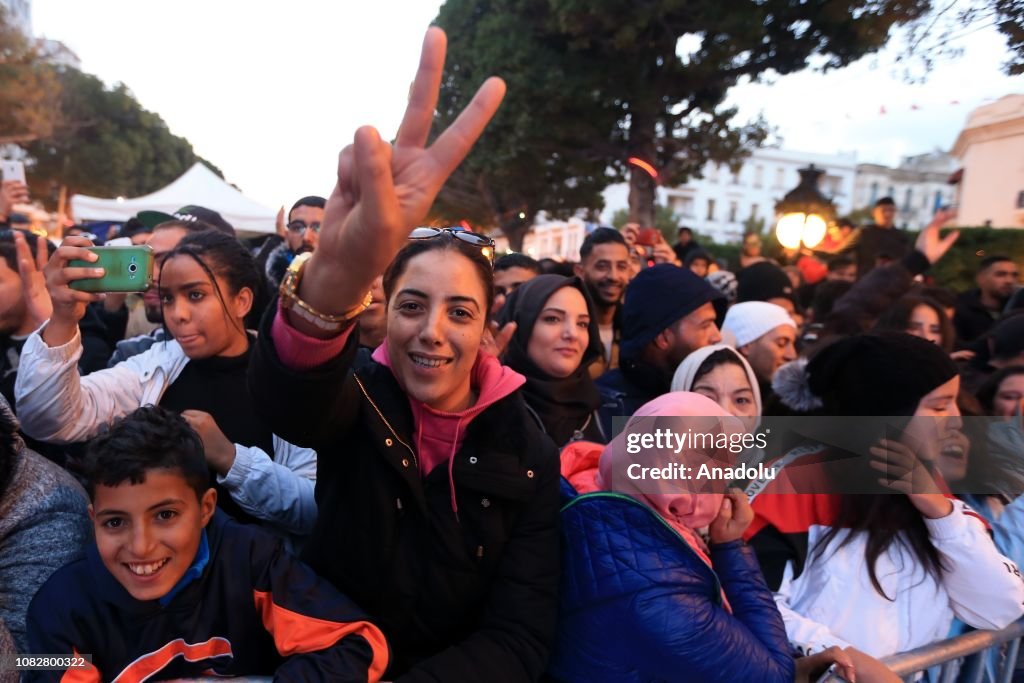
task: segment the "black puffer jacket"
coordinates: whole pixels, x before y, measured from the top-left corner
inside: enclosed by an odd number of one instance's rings
[[[385,678],[406,681],[536,681],[544,670],[555,630],[559,568],[559,463],[557,450],[529,416],[518,392],[496,402],[473,419],[452,467],[459,517],[452,510],[447,463],[438,466],[424,479],[420,477],[413,448],[414,423],[408,399],[388,368],[373,361],[365,350],[357,354],[357,334],[352,334],[342,355],[313,371],[298,373],[285,368],[278,358],[269,332],[276,305],[265,318],[250,370],[250,389],[274,431],[289,441],[316,449],[319,455],[316,495],[320,518],[304,550],[305,561],[368,612],[387,637],[394,656]]]

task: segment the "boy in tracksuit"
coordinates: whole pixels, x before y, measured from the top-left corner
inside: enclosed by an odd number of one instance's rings
[[[27,636],[32,654],[92,654],[92,664],[86,668],[29,672],[28,680],[125,681],[161,680],[203,676],[271,676],[280,681],[377,681],[388,664],[388,648],[383,635],[354,604],[285,550],[281,542],[255,527],[240,525],[216,509],[216,491],[210,487],[202,441],[180,416],[150,405],[133,412],[91,443],[85,463],[95,537],[84,558],[56,571],[30,603]]]

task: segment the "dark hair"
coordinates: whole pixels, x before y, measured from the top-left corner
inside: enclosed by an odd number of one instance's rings
[[[476,269],[486,297],[485,306],[482,314],[486,317],[489,313],[495,297],[493,270],[489,260],[481,248],[470,244],[454,237],[449,232],[442,232],[438,236],[427,239],[410,240],[407,245],[400,250],[384,273],[382,282],[385,298],[389,305],[397,281],[407,268],[409,261],[419,255],[433,251],[454,251],[468,258]]]
[[[720,366],[731,364],[738,366],[744,371],[744,376],[746,376],[746,369],[738,356],[736,351],[726,348],[711,353],[700,365],[694,375],[690,390],[695,386],[697,382],[716,368]]]
[[[894,200],[891,196],[886,196],[877,200],[874,205],[875,208],[882,206],[895,206],[896,204]]]
[[[689,227],[684,226],[680,226],[677,231],[677,235],[684,233],[684,232],[689,234],[692,236],[693,232],[691,228]]]
[[[120,236],[125,237],[132,237],[138,234],[148,233],[152,233],[154,228],[144,224],[136,217],[132,217],[121,226],[119,233]]]
[[[979,263],[978,270],[979,273],[986,270],[997,263],[1008,262],[1013,262],[1013,259],[1008,256],[1002,255],[993,255],[985,258]]]
[[[108,430],[87,443],[83,469],[83,473],[90,499],[94,498],[96,485],[112,487],[128,482],[135,485],[143,483],[150,470],[176,470],[200,498],[210,487],[210,476],[201,439],[180,415],[156,406],[149,405],[141,407],[113,423]]]
[[[251,253],[235,238],[221,231],[212,229],[204,229],[186,235],[177,246],[167,254],[164,260],[165,265],[174,257],[183,256],[190,258],[198,264],[209,277],[224,311],[228,312],[224,295],[216,280],[217,275],[226,281],[231,295],[235,295],[244,288],[249,288],[253,294],[254,309],[262,294],[263,286],[263,277]],[[245,332],[244,322],[240,331]],[[161,281],[165,270],[161,269]]]
[[[957,304],[956,294],[947,288],[941,287],[934,286],[921,288],[918,292],[921,296],[929,298],[933,300],[945,309],[950,308],[955,308]]]
[[[324,209],[327,201],[322,197],[318,196],[306,196],[296,201],[288,212],[288,218],[290,219],[292,213],[298,208],[302,206],[308,206],[310,207]]]
[[[687,255],[684,263],[685,267],[690,267],[696,260],[704,260],[709,266],[713,261],[712,256],[706,251],[700,248],[698,248],[690,251]]]
[[[893,303],[879,318],[875,325],[874,330],[888,330],[907,333],[914,310],[920,306],[926,306],[935,312],[939,321],[941,340],[941,348],[948,353],[952,351],[955,338],[953,327],[943,307],[937,302],[927,297],[912,294],[908,294]]]
[[[856,227],[854,222],[848,218],[838,218],[835,223],[838,228],[847,228],[852,229]]]
[[[853,287],[853,283],[845,281],[822,281],[816,288],[812,303],[813,315],[813,322],[824,323],[831,312],[836,302]]]
[[[574,277],[574,266],[573,262],[561,262],[551,258],[543,258],[538,261],[539,269],[539,274],[554,274],[569,277]]]
[[[597,245],[611,243],[617,243],[627,247],[626,242],[622,234],[613,228],[603,227],[599,227],[585,237],[580,247],[580,254],[581,260],[586,259]]]
[[[831,273],[855,265],[856,263],[852,258],[845,256],[836,256],[828,260],[827,265],[827,272]]]
[[[516,267],[526,269],[536,274],[541,274],[541,266],[539,262],[527,255],[520,253],[509,253],[497,259],[494,264],[493,269],[496,272],[502,271]]]
[[[888,596],[881,587],[876,571],[876,565],[879,558],[894,543],[901,544],[933,578],[939,581],[944,568],[940,554],[933,544],[923,517],[907,496],[892,494],[853,494],[840,496],[839,512],[829,529],[816,545],[814,551],[817,557],[822,557],[827,546],[843,532],[848,532],[833,552],[837,551],[853,541],[860,532],[867,535],[865,558],[871,583],[878,593],[892,602],[896,598]]]
[[[1015,365],[1002,368],[998,370],[988,377],[976,393],[976,397],[988,415],[992,414],[995,396],[998,391],[1000,386],[1007,378],[1019,375],[1024,375],[1024,366],[1020,365]]]

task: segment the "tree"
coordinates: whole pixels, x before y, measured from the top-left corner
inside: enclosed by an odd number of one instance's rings
[[[486,225],[499,225],[510,214],[531,216],[538,208],[557,214],[601,206],[600,191],[614,181],[630,178],[630,219],[648,226],[654,222],[655,180],[645,171],[627,163],[634,156],[657,169],[657,183],[681,184],[711,161],[738,166],[744,154],[764,141],[769,129],[764,121],[735,124],[735,110],[721,106],[730,88],[742,80],[797,71],[811,64],[823,69],[839,68],[885,45],[891,26],[918,18],[929,8],[928,0],[609,0],[447,0],[437,19],[451,40],[437,122],[439,131],[451,121],[486,75],[499,74],[509,81],[509,93],[489,132],[478,144],[436,206],[439,215],[464,212]]]
[[[1010,56],[1003,68],[1008,75],[1024,75],[1024,0],[958,0],[950,3],[941,3],[931,11],[909,24],[908,31],[897,61],[902,67],[902,77],[909,82],[920,82],[925,81],[939,60],[958,58],[964,51],[960,41],[967,36],[990,27],[996,27],[1006,38]]]
[[[118,84],[108,89],[98,77],[67,68],[57,76],[61,88],[59,118],[51,134],[25,146],[31,160],[29,177],[33,195],[48,203],[55,201],[58,187],[65,186],[69,192],[103,196],[139,196],[159,189],[178,177],[199,159],[219,175],[223,175],[216,167],[197,156],[188,141],[172,134],[159,116],[142,108],[126,86]]]
[[[43,61],[35,43],[7,19],[7,10],[0,4],[0,144],[16,144],[44,137],[52,133],[58,110],[59,86],[54,69]]]

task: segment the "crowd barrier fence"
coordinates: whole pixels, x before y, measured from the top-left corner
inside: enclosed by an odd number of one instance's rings
[[[909,651],[885,657],[881,661],[906,682],[919,680],[919,674],[937,668],[937,678],[934,671],[930,680],[934,683],[980,683],[985,680],[986,666],[990,661],[994,664],[994,683],[1010,683],[1013,677],[1022,638],[1024,634],[1024,618],[1000,631],[974,631]],[[841,676],[833,675],[827,679],[828,683],[846,682]]]

